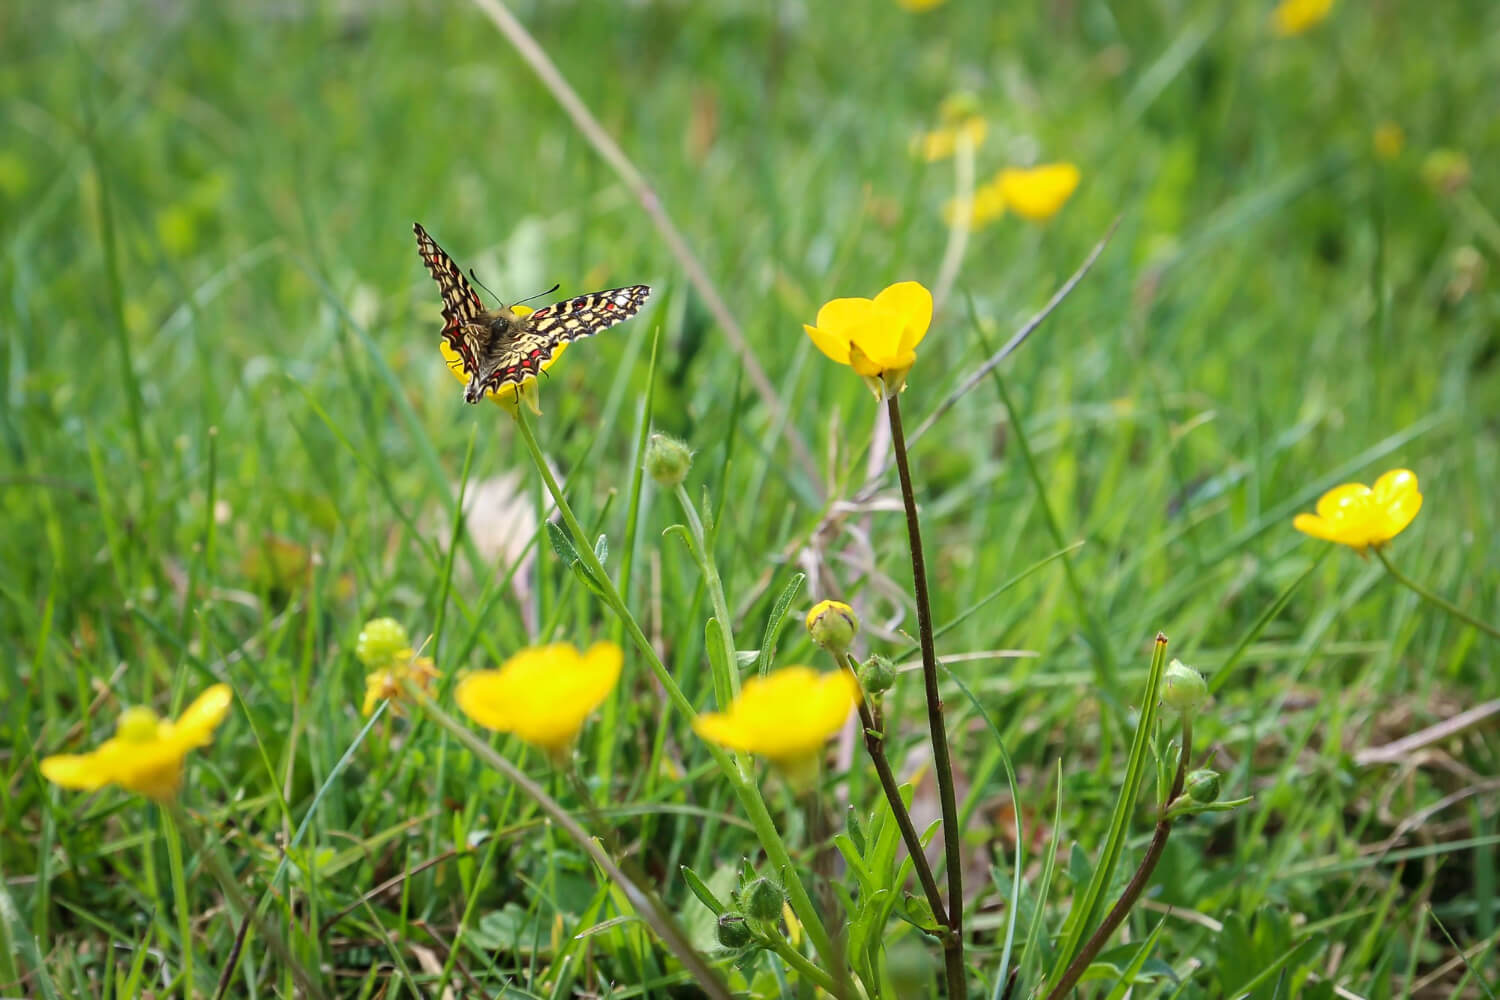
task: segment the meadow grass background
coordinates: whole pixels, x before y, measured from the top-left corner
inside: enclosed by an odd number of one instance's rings
[[[535,545],[519,597],[502,560],[467,538],[447,560],[459,487],[516,470],[522,507],[540,506],[540,486],[504,413],[465,404],[437,354],[437,296],[411,245],[415,219],[508,300],[562,282],[562,295],[644,280],[659,290],[650,314],[571,350],[543,384],[540,433],[584,522],[605,534],[618,571],[653,328],[662,329],[653,423],[698,449],[689,488],[722,508],[716,554],[748,650],[829,502],[859,486],[877,411],[860,380],[822,358],[800,330],[825,299],[936,276],[954,167],[908,153],[949,93],[972,91],[990,123],[979,179],[1008,164],[1070,159],[1083,170],[1079,192],[1048,225],[1007,217],[978,231],[902,398],[910,423],[922,417],[1048,297],[1119,215],[1118,232],[1078,291],[999,372],[1020,426],[987,379],[913,449],[940,625],[1058,549],[1045,510],[1055,514],[1079,587],[1052,561],[944,634],[940,654],[1027,650],[952,664],[1001,725],[1021,779],[1029,865],[1055,833],[1064,865],[1083,872],[1107,825],[1131,709],[1158,628],[1217,690],[1196,734],[1246,808],[1182,824],[1126,936],[1137,942],[1161,925],[1152,954],[1180,975],[1140,986],[1157,994],[1233,995],[1273,959],[1298,950],[1257,996],[1476,996],[1499,980],[1496,889],[1498,732],[1492,721],[1383,764],[1357,756],[1496,696],[1496,646],[1398,589],[1377,565],[1293,533],[1289,520],[1332,484],[1405,465],[1419,474],[1427,505],[1391,551],[1402,569],[1490,622],[1499,610],[1500,303],[1490,271],[1498,251],[1500,7],[1483,2],[1338,4],[1328,22],[1298,39],[1272,38],[1262,5],[1120,0],[1017,7],[956,0],[921,16],[888,4],[527,4],[515,11],[652,184],[721,289],[786,406],[768,407],[640,208],[485,17],[467,4],[287,5],[20,3],[0,9],[0,504],[0,680],[4,693],[0,834],[6,940],[0,994],[39,994],[38,957],[63,996],[161,989],[184,951],[157,811],[124,792],[80,795],[45,785],[38,756],[97,744],[129,702],[173,710],[217,678],[234,685],[237,708],[212,748],[194,755],[183,801],[259,894],[305,822],[270,911],[305,959],[346,995],[438,995],[437,970],[451,957],[473,989],[516,996],[692,994],[629,925],[573,937],[616,914],[584,856],[541,824],[536,808],[427,724],[382,720],[327,780],[363,729],[354,639],[366,618],[392,614],[425,639],[446,679],[542,638],[607,638],[616,627],[526,519],[488,515],[486,529]],[[644,867],[704,941],[709,923],[676,872],[687,863],[708,878],[757,850],[706,755],[630,654],[616,718],[586,729],[580,759]],[[992,976],[1010,861],[1011,811],[993,739],[956,695],[948,706],[965,807],[974,967]],[[697,704],[711,698],[702,638],[708,603],[683,546],[660,533],[679,516],[669,496],[646,489],[629,598]],[[234,938],[211,880],[194,873],[189,924],[203,994]],[[836,574],[802,600],[849,598],[873,624],[898,612],[890,592],[837,562],[847,536],[818,539]],[[910,586],[900,513],[880,510],[867,521],[879,575]],[[891,707],[898,761],[921,735],[920,685],[906,675]],[[1472,176],[1446,189],[1423,178],[1422,161],[1441,147],[1466,153]],[[826,792],[871,809],[879,792],[860,757]],[[1231,672],[1215,671],[1302,575],[1307,574]],[[783,636],[776,663],[821,662],[799,626]],[[1370,136],[1386,120],[1405,130],[1400,156],[1378,159]],[[816,456],[815,477],[788,451],[783,422]],[[803,853],[801,822],[773,792],[772,806]],[[1056,929],[1072,888],[1064,878],[1045,901]],[[505,738],[501,749],[541,777],[544,761]],[[868,634],[868,649],[906,657],[907,642]],[[1138,855],[1151,821],[1143,809],[1126,861]],[[1022,459],[1017,430],[1035,453],[1040,491]],[[260,993],[291,988],[274,967]]]

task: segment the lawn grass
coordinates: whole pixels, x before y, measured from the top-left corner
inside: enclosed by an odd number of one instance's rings
[[[1088,276],[1028,342],[912,446],[937,626],[939,652],[1002,736],[1021,789],[1013,805],[995,733],[954,683],[944,686],[962,810],[973,996],[993,994],[1009,922],[1015,813],[1026,825],[1017,946],[1037,913],[1043,935],[1019,960],[1029,995],[1105,839],[1157,630],[1216,695],[1194,741],[1244,807],[1179,823],[1146,895],[1083,988],[1105,997],[1150,938],[1138,990],[1189,996],[1482,996],[1499,984],[1495,718],[1377,763],[1367,753],[1494,698],[1498,644],[1398,587],[1379,565],[1291,530],[1327,487],[1404,466],[1419,474],[1427,504],[1389,553],[1401,570],[1489,623],[1499,619],[1500,302],[1495,289],[1500,9],[1488,4],[1340,6],[1302,37],[1273,38],[1259,5],[1077,4],[1010,11],[954,0],[921,16],[894,5],[519,5],[514,12],[650,183],[724,299],[782,405],[770,403],[639,204],[488,19],[470,5],[350,7],[17,5],[0,13],[0,324],[0,567],[4,780],[0,785],[0,995],[211,994],[239,931],[205,862],[208,841],[329,995],[382,995],[693,996],[692,985],[623,897],[530,799],[418,712],[364,720],[356,635],[376,615],[402,620],[440,668],[439,705],[457,677],[540,641],[622,639],[622,629],[537,525],[546,494],[513,422],[494,406],[467,407],[437,354],[438,299],[410,241],[415,219],[504,298],[648,282],[657,294],[645,316],[571,349],[541,386],[540,442],[638,620],[694,706],[712,704],[711,591],[678,536],[678,500],[637,473],[643,420],[697,450],[686,493],[713,513],[712,549],[741,651],[758,648],[777,596],[806,572],[773,662],[827,664],[799,623],[816,599],[844,598],[861,611],[862,651],[915,660],[911,573],[899,505],[850,512],[882,414],[859,379],[824,358],[800,329],[826,300],[938,276],[955,167],[909,153],[951,92],[972,91],[990,124],[977,172],[1040,159],[1078,163],[1081,187],[1047,224],[1007,216],[977,230],[901,399],[912,428],[1052,295],[1118,217],[1120,225]],[[633,650],[618,697],[582,735],[577,766],[640,868],[701,946],[713,947],[712,919],[679,873],[686,864],[722,894],[742,863],[771,872],[739,801]],[[181,824],[135,795],[62,791],[40,777],[39,758],[99,744],[128,703],[174,713],[216,680],[233,686],[236,706],[212,747],[192,755]],[[915,788],[917,828],[938,817],[918,673],[905,673],[887,702],[893,763]],[[880,812],[880,789],[850,733],[834,744],[824,788],[835,826]],[[296,981],[254,933],[231,991],[291,996]],[[765,777],[765,798],[800,867],[812,869],[817,838],[777,778]],[[895,916],[881,930],[895,965],[911,961],[938,994],[938,947]],[[734,985],[757,996],[811,995],[793,968],[763,954]],[[579,796],[525,743],[499,736],[492,744],[567,805]],[[456,520],[461,497],[511,471],[518,504]],[[1138,808],[1118,885],[1145,848],[1153,816]],[[1405,130],[1399,155],[1377,156],[1371,134],[1386,120]],[[1468,176],[1438,169],[1441,149],[1467,153]]]

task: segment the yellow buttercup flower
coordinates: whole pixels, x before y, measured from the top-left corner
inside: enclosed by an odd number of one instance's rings
[[[878,398],[883,399],[904,389],[907,374],[916,361],[915,349],[930,327],[933,305],[931,293],[917,281],[906,281],[889,286],[873,298],[843,298],[831,300],[819,310],[816,325],[803,325],[807,334],[824,354],[837,363],[850,366],[863,378]]]
[[[1003,216],[1006,211],[1006,194],[1000,183],[996,180],[976,188],[971,199],[968,227],[973,230]],[[949,227],[955,224],[958,213],[958,198],[947,200],[943,208],[943,220]]]
[[[1362,553],[1369,547],[1380,547],[1403,531],[1414,519],[1423,504],[1416,475],[1407,469],[1397,469],[1384,473],[1371,488],[1359,483],[1342,484],[1326,492],[1318,501],[1315,514],[1298,514],[1294,520],[1294,527],[1305,534],[1352,547]]]
[[[519,386],[511,386],[489,394],[489,398],[506,410],[514,418],[518,416],[518,406],[523,400],[534,415],[540,416],[541,412],[537,401],[538,393],[536,376],[527,376]],[[441,353],[450,371],[459,382],[467,384],[470,376],[465,372],[460,354],[451,347],[445,338],[440,341]],[[541,371],[547,372],[568,347],[568,343],[559,343],[550,357],[542,362]],[[523,317],[535,311],[524,305],[516,305],[509,308],[518,317]]]
[[[1379,124],[1375,129],[1372,135],[1372,145],[1377,156],[1384,160],[1393,160],[1400,156],[1405,144],[1405,133],[1398,123],[1388,120]]]
[[[1067,161],[1024,168],[1005,168],[997,177],[996,183],[1006,205],[1018,215],[1032,221],[1045,221],[1057,213],[1073,194],[1080,181],[1080,172],[1077,166]]]
[[[1280,37],[1289,37],[1299,35],[1325,20],[1330,14],[1334,0],[1283,0],[1271,12],[1271,23],[1273,32]]]
[[[605,699],[617,683],[623,663],[622,648],[611,642],[598,642],[582,653],[572,643],[557,643],[524,649],[511,657],[498,669],[472,673],[461,679],[454,694],[460,709],[476,723],[494,730],[511,733],[559,758],[571,747],[585,720]]]
[[[388,699],[391,703],[390,711],[400,714],[404,692],[403,681],[408,682],[424,691],[428,690],[437,674],[433,658],[418,655],[410,648],[397,652],[388,665],[374,670],[366,675],[366,692],[361,713],[367,717],[371,715],[379,701]]]
[[[199,696],[176,721],[161,720],[150,708],[134,707],[124,710],[114,736],[88,754],[48,756],[39,763],[44,777],[64,787],[92,791],[113,783],[160,801],[172,798],[181,787],[184,759],[188,751],[208,744],[232,703],[232,691],[228,685],[216,684]]]
[[[845,723],[858,698],[858,683],[847,669],[821,674],[807,666],[792,666],[746,681],[741,691],[725,712],[700,714],[694,721],[694,728],[700,737],[727,748],[759,754],[771,760],[794,787],[805,788],[815,779],[823,746]]]
[[[920,157],[930,163],[954,156],[961,137],[967,138],[970,145],[976,149],[983,144],[988,130],[987,122],[981,117],[974,115],[925,133],[915,142],[915,150]]]

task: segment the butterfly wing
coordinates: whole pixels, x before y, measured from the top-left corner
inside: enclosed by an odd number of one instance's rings
[[[499,366],[486,384],[486,390],[494,392],[509,386],[516,386],[539,373],[543,365],[554,357],[560,346],[602,331],[636,315],[651,293],[649,286],[635,285],[582,295],[538,309],[525,317],[527,324],[504,345]]]
[[[456,262],[436,243],[418,222],[413,227],[420,256],[438,286],[443,302],[442,315],[445,321],[441,334],[464,361],[466,373],[471,373],[476,366],[461,332],[465,323],[478,321],[485,311],[477,293],[465,278]]]

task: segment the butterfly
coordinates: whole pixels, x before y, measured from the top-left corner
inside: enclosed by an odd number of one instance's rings
[[[488,311],[456,263],[417,222],[413,227],[420,256],[440,289],[444,322],[441,334],[461,360],[463,371],[469,380],[464,393],[465,402],[478,403],[487,392],[495,393],[535,377],[564,344],[598,333],[636,315],[652,291],[647,285],[635,285],[581,295],[521,315],[504,305]]]

